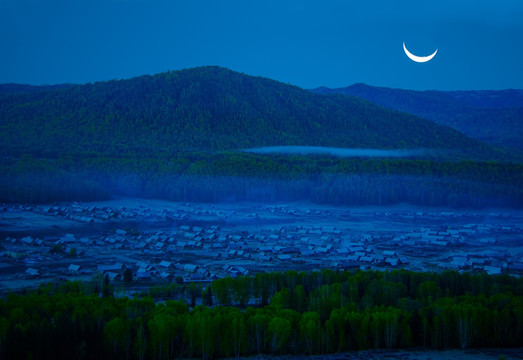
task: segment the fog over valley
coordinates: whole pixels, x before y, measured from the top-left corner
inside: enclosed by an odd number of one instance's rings
[[[272,146],[256,148],[245,149],[242,151],[260,154],[282,154],[305,155],[328,155],[337,157],[358,158],[400,158],[421,157],[434,156],[442,153],[443,152],[431,149],[399,149],[395,150],[375,149],[351,148],[321,147],[322,146]]]

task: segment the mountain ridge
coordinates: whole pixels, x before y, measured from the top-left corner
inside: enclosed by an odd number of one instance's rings
[[[523,90],[516,89],[496,90],[448,91],[429,90],[421,91],[379,87],[359,83],[347,87],[332,89],[325,87],[311,89],[312,92],[326,95],[339,94],[358,97],[393,110],[409,113],[435,122],[439,124],[449,126],[473,138],[490,143],[492,145],[517,149],[523,154]]]
[[[523,200],[521,162],[516,162],[504,152],[452,129],[413,115],[387,109],[360,98],[340,94],[324,95],[261,77],[255,77],[216,67],[203,67],[134,78],[36,91],[0,95],[0,202],[46,203],[60,201],[89,201],[109,198],[113,195],[204,202],[229,201],[309,201],[334,204],[380,204],[404,202],[442,206],[521,206]],[[439,149],[436,156],[401,156],[392,159],[385,154],[371,158],[353,157],[344,158],[326,154],[257,154],[240,151],[254,147],[287,145],[377,149]]]
[[[58,154],[99,153],[114,155],[123,152],[141,152],[144,148],[151,151],[202,150],[231,150],[250,147],[280,145],[300,145],[394,149],[417,148],[439,148],[456,150],[467,156],[483,155],[494,158],[500,154],[482,142],[471,139],[452,129],[412,115],[389,110],[355,97],[319,95],[298,87],[266,78],[247,75],[223,68],[210,66],[136,77],[129,79],[65,86],[39,91],[0,95],[0,145],[3,153],[19,155],[30,152],[38,156],[54,156]]]

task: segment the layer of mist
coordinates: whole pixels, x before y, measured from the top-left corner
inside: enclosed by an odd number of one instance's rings
[[[260,154],[279,154],[302,155],[326,155],[338,157],[357,158],[361,157],[384,158],[399,158],[422,157],[433,156],[438,153],[432,149],[400,149],[390,150],[378,149],[346,148],[325,147],[313,146],[269,146],[267,147],[261,147],[257,148],[243,149],[244,152]]]
[[[343,205],[390,205],[404,203],[425,206],[445,206],[457,208],[508,207],[523,208],[523,193],[513,186],[466,180],[442,176],[383,174],[334,174],[326,173],[292,180],[223,176],[190,176],[170,175],[151,177],[134,174],[92,172],[90,173],[22,174],[14,176],[0,177],[0,203],[50,203],[60,201],[91,201],[108,200],[114,196],[135,197],[187,202],[215,203],[236,202],[259,202],[264,203],[304,201],[320,204]]]

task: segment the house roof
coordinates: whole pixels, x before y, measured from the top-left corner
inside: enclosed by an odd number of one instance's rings
[[[184,271],[189,272],[195,272],[197,270],[198,266],[193,264],[185,264],[183,267]]]
[[[75,272],[80,270],[80,266],[79,265],[71,264],[68,268],[69,271],[71,271]]]
[[[109,271],[105,273],[109,278],[110,280],[114,280],[115,278],[120,277],[120,274],[119,274],[115,272],[113,272]]]
[[[34,276],[40,275],[40,274],[39,270],[33,268],[29,268],[27,269],[26,269],[25,273],[29,275]]]
[[[500,274],[502,273],[502,271],[501,267],[488,266],[484,266],[483,270],[489,274],[489,275]]]

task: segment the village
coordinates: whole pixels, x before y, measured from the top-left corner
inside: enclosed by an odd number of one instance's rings
[[[44,205],[0,205],[0,293],[55,280],[87,280],[95,276],[106,276],[112,282],[131,282],[137,287],[172,282],[205,282],[228,276],[247,275],[270,271],[330,269],[337,270],[356,270],[360,269],[383,270],[399,269],[431,271],[456,270],[520,276],[523,272],[523,212],[504,210],[499,211],[475,210],[460,211],[430,208],[426,209],[407,206],[345,208],[312,204],[291,203],[282,205],[266,204],[200,204],[178,203],[156,200],[125,199],[98,203],[79,203]]]

